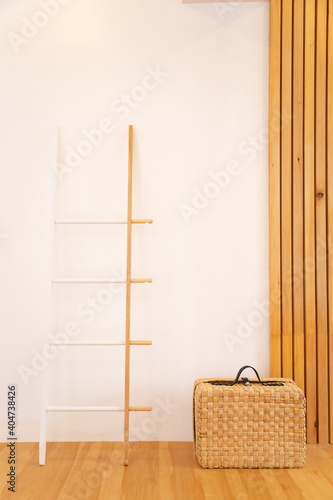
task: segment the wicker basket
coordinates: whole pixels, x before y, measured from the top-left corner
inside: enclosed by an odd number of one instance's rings
[[[233,379],[200,379],[195,381],[194,394],[194,442],[196,455],[201,466],[205,468],[298,468],[304,466],[306,453],[305,436],[305,400],[303,391],[290,379],[273,379],[284,385],[265,385],[265,383],[271,383],[271,379],[263,379],[261,384],[255,379],[246,379],[241,382],[234,383]],[[214,385],[218,383],[230,384],[232,381],[235,385]],[[245,385],[247,381],[251,385]]]

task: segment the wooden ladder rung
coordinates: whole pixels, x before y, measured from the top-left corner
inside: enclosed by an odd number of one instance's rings
[[[130,282],[133,283],[152,283],[152,279],[148,278],[143,278],[145,279],[131,279]]]
[[[139,411],[137,412],[144,411],[152,411],[152,407],[148,406],[129,406],[129,411]]]
[[[148,340],[130,340],[130,345],[152,345],[152,341]]]
[[[144,223],[152,224],[153,222],[153,220],[151,219],[132,219],[132,224],[146,224]]]

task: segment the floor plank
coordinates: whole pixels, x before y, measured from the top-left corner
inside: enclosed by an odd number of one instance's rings
[[[210,470],[202,469],[196,460],[192,442],[141,442],[131,443],[130,464],[127,468],[123,466],[123,443],[87,442],[85,443],[49,443],[47,449],[47,460],[45,466],[38,466],[38,445],[34,443],[17,443],[17,463],[16,498],[20,500],[34,500],[41,497],[51,500],[184,500],[184,498],[194,500],[304,500],[333,500],[333,445],[307,445],[307,459],[305,467],[301,469],[228,469]],[[12,493],[8,491],[5,477],[8,472],[8,449],[5,443],[0,443],[0,497],[4,500],[13,498]]]

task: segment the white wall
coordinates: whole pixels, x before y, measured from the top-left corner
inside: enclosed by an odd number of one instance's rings
[[[134,227],[133,276],[153,278],[152,285],[133,285],[132,336],[136,339],[153,339],[153,347],[132,347],[132,405],[153,405],[155,413],[131,414],[132,439],[192,440],[192,389],[196,377],[234,376],[241,364],[253,364],[267,377],[269,364],[269,318],[264,309],[268,296],[268,183],[267,160],[268,56],[268,3],[182,5],[180,0],[109,1],[105,0],[29,0],[0,3],[0,45],[2,74],[0,82],[1,116],[1,189],[0,246],[1,268],[1,369],[0,414],[4,419],[7,383],[18,385],[18,430],[21,441],[38,440],[42,380],[46,363],[50,372],[50,404],[122,404],[124,347],[66,348],[55,353],[54,360],[47,362],[41,359],[47,333],[57,334],[74,327],[77,339],[122,339],[124,330],[124,286],[108,289],[107,285],[54,285],[54,314],[49,321],[49,264],[52,209],[52,187],[56,179],[56,123],[61,127],[61,143],[57,216],[61,218],[126,218],[127,126],[132,122],[135,131],[134,218],[154,218],[154,225]],[[56,229],[57,277],[114,277],[125,273],[125,226],[95,227],[70,226]],[[50,415],[48,440],[122,440],[122,414]],[[86,138],[93,129],[112,126],[110,130]],[[6,423],[1,421],[1,441],[6,439]],[[220,186],[212,177],[219,175]]]

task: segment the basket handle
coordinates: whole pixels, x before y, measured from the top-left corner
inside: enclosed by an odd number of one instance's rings
[[[209,382],[213,385],[221,385],[232,386],[238,383],[240,377],[242,373],[245,369],[250,368],[254,371],[257,377],[258,381],[251,381],[251,383],[247,377],[242,377],[242,379],[243,383],[247,386],[249,386],[253,383],[259,383],[264,386],[283,386],[284,382],[280,380],[274,380],[262,381],[256,369],[253,367],[249,365],[243,365],[238,372],[234,381],[230,383],[230,380],[226,381],[227,380],[224,381],[220,379],[216,380],[209,380]]]
[[[256,369],[253,367],[249,365],[244,365],[239,371],[236,376],[235,380],[230,384],[231,386],[235,385],[238,381],[242,372],[247,368],[251,368],[255,373],[257,377],[259,383],[264,386],[282,386],[285,384],[281,381],[277,381],[271,380],[263,382],[262,382],[258,373]],[[247,377],[242,377],[242,379],[245,385],[251,385]]]
[[[236,376],[235,379],[230,385],[235,385],[238,381],[241,375],[241,374],[245,369],[250,368],[254,371],[257,377],[259,382],[262,384],[263,384],[257,371],[255,368],[249,365],[243,365],[245,366],[241,367]],[[247,378],[246,381],[248,381]]]

